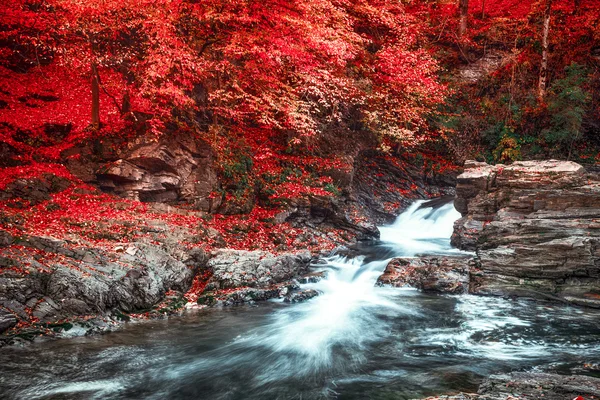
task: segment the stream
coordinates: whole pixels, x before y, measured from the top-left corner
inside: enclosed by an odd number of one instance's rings
[[[123,329],[106,335],[58,340],[0,349],[0,399],[369,399],[410,399],[461,391],[475,391],[483,378],[489,374],[519,370],[535,370],[569,373],[581,371],[583,364],[600,360],[600,310],[583,309],[557,304],[466,295],[453,296],[428,294],[410,289],[378,287],[374,284],[391,257],[457,253],[449,244],[453,223],[459,216],[451,203],[433,209],[420,200],[402,214],[393,225],[381,228],[381,241],[366,248],[362,255],[351,259],[336,255],[322,260],[314,269],[327,271],[326,279],[302,286],[320,291],[321,295],[303,303],[289,304],[277,301],[228,308],[195,310],[181,317],[127,324]]]

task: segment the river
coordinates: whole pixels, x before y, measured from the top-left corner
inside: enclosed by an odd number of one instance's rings
[[[321,295],[303,303],[291,304],[275,301],[254,305],[192,311],[181,317],[127,324],[123,329],[106,335],[58,340],[0,349],[0,399],[346,399],[410,399],[458,391],[475,391],[482,378],[493,373],[521,370],[538,370],[568,373],[579,372],[585,363],[600,360],[600,311],[570,307],[565,305],[462,295],[457,296],[425,294],[415,290],[379,287],[374,285],[390,257],[455,253],[449,244],[453,221],[459,216],[451,204],[431,209],[422,202],[416,202],[390,226],[381,228],[382,240],[365,249],[362,255],[350,259],[337,255],[325,259],[313,268],[327,271],[326,279],[302,286],[320,291]]]

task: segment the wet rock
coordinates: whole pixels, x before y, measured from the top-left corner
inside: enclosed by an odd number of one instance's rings
[[[474,257],[466,256],[448,257],[428,256],[415,258],[397,258],[391,261],[387,266],[383,274],[378,278],[377,285],[388,285],[396,287],[411,287],[426,291],[460,294],[468,292],[469,288],[469,271],[474,265]]]
[[[580,165],[572,162],[551,160],[518,162],[508,166],[501,165],[491,166],[485,163],[467,162],[464,173],[458,177],[456,207],[463,216],[456,222],[452,242],[456,247],[477,252],[478,268],[471,271],[471,293],[504,296],[518,296],[557,300],[582,305],[600,307],[600,178],[597,174],[589,173]]]
[[[284,302],[289,303],[297,303],[305,301],[315,297],[319,295],[319,293],[317,290],[309,289],[294,292],[287,294],[284,298]]]
[[[339,199],[327,196],[311,196],[308,198],[295,199],[289,203],[287,209],[275,218],[275,222],[280,223],[287,222],[296,226],[314,228],[328,227],[342,230],[350,232],[356,236],[357,240],[370,240],[379,238],[379,231],[373,223],[363,218],[353,218],[353,209],[351,204],[346,203],[344,199]]]
[[[515,372],[510,374],[494,375],[486,379],[481,385],[478,392],[479,395],[478,400],[503,400],[512,398],[556,400],[574,399],[580,396],[586,399],[597,398],[600,394],[600,379],[586,376],[567,376],[554,374],[542,373]]]
[[[326,277],[326,271],[319,271],[317,272],[313,272],[306,275],[302,276],[297,279],[300,284],[315,283],[319,282],[320,281]]]
[[[308,272],[311,259],[311,254],[307,251],[277,255],[262,251],[249,251],[225,249],[214,252],[212,258],[208,261],[207,268],[212,271],[212,276],[207,285],[207,290],[230,289],[230,288],[249,287],[263,288],[286,281]]]

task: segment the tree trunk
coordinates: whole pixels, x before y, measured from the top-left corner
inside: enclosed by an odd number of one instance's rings
[[[546,0],[543,23],[542,44],[542,58],[539,77],[538,92],[538,96],[540,100],[543,99],[546,93],[547,86],[548,72],[548,55],[549,39],[550,21],[552,0]]]
[[[130,96],[129,92],[126,88],[125,94],[124,92],[121,109],[121,114],[123,115],[127,114],[131,111],[131,107]]]
[[[98,73],[96,64],[92,61],[91,70],[91,78],[92,100],[92,109],[91,122],[92,128],[96,130],[100,128],[100,113],[99,90],[99,84]]]
[[[460,16],[459,23],[459,37],[461,37],[466,33],[467,29],[468,6],[468,0],[459,0],[459,12]]]

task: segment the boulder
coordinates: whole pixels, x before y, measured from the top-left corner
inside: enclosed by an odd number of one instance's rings
[[[468,293],[469,287],[469,272],[474,263],[473,257],[469,256],[443,257],[435,256],[425,256],[414,258],[396,258],[389,262],[384,272],[378,279],[377,285],[387,285],[395,287],[411,287],[426,291],[438,292],[456,294]]]
[[[478,268],[471,271],[471,282],[470,289],[472,293],[503,296],[518,296],[557,300],[582,305],[600,307],[600,201],[600,178],[597,174],[589,173],[580,165],[573,162],[550,160],[518,162],[508,166],[471,162],[466,163],[464,173],[458,177],[455,206],[462,216],[456,223],[451,243],[464,250],[476,251]]]
[[[303,251],[297,254],[291,253],[276,255],[262,251],[251,251],[225,249],[215,251],[207,264],[207,268],[211,271],[212,276],[206,286],[206,290],[230,289],[243,287],[266,288],[278,283],[284,282],[307,273],[311,262],[311,255],[309,251]]]

